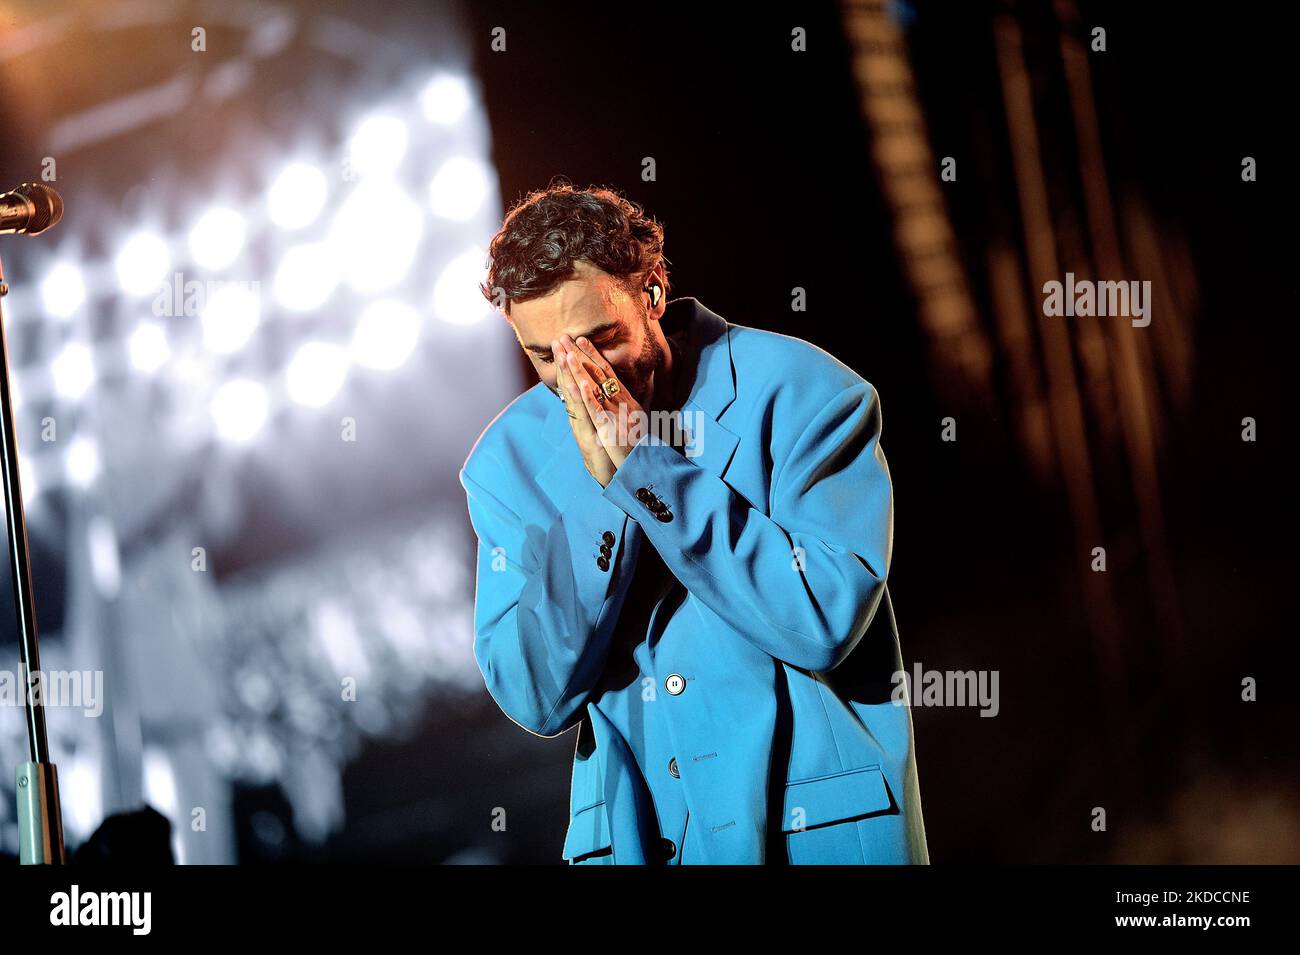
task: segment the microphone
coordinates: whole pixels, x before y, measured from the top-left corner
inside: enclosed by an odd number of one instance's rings
[[[39,183],[24,183],[14,190],[0,195],[0,235],[11,234],[37,235],[45,231],[60,221],[63,211],[63,200],[54,189]]]

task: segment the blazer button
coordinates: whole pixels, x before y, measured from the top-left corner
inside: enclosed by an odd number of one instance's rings
[[[602,543],[600,547],[600,551],[602,555],[606,558],[611,557],[612,549],[610,545],[606,543]]]
[[[670,774],[675,778],[680,778],[676,760],[674,756],[670,761],[668,767]]]
[[[656,512],[656,516],[659,521],[667,523],[672,521],[673,515],[670,510],[665,509]]]
[[[657,514],[666,509],[666,507],[661,500],[655,499],[645,503],[648,509]]]
[[[602,535],[602,540],[604,544],[612,546],[616,542],[616,537],[612,532],[607,530]]]
[[[610,561],[606,556],[602,555],[596,561],[597,564],[602,571],[608,571],[610,565]]]
[[[670,860],[676,855],[676,845],[669,839],[665,838],[661,838],[660,843],[661,852],[665,861]]]
[[[650,491],[646,487],[636,489],[635,494],[636,498],[643,503],[648,503],[649,501],[654,499]]]
[[[665,681],[665,688],[670,695],[679,695],[684,691],[686,683],[685,679],[679,674],[670,674]]]

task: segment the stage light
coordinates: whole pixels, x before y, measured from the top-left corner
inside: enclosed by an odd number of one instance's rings
[[[92,354],[87,346],[79,342],[71,342],[66,345],[54,360],[51,367],[55,390],[62,397],[72,400],[79,400],[95,381],[95,369]]]
[[[172,356],[165,368],[167,381],[177,391],[193,397],[206,396],[214,389],[220,370],[208,355],[196,349],[185,349]]]
[[[34,501],[44,490],[43,486],[27,456],[21,456],[19,464],[19,475],[24,501]],[[3,502],[0,500],[0,510],[3,510]]]
[[[164,816],[174,817],[177,809],[177,797],[174,771],[166,752],[159,747],[149,746],[143,750],[144,790],[143,796],[147,802]]]
[[[471,98],[468,86],[462,77],[446,74],[439,74],[432,79],[423,90],[420,97],[421,107],[426,118],[432,122],[442,125],[450,125],[460,120],[470,106]]]
[[[127,294],[140,296],[159,292],[164,278],[171,264],[171,257],[166,242],[158,235],[142,231],[130,237],[117,255],[115,265],[120,286]]]
[[[347,157],[353,171],[362,176],[385,175],[397,168],[406,151],[408,135],[406,125],[397,117],[389,115],[374,115],[364,120],[349,140]]]
[[[362,366],[380,370],[392,370],[403,364],[410,356],[418,339],[420,323],[417,311],[408,304],[393,300],[381,300],[370,305],[362,312],[355,328],[352,343],[352,356]]]
[[[118,542],[113,526],[108,519],[101,515],[95,515],[89,522],[87,529],[87,547],[90,558],[91,578],[102,596],[107,600],[113,600],[121,590],[121,572]]]
[[[197,264],[208,269],[221,269],[231,264],[238,255],[244,244],[246,229],[243,217],[235,211],[225,208],[215,208],[206,212],[189,232],[189,247]]]
[[[62,763],[58,772],[61,788],[65,789],[61,801],[68,830],[83,838],[87,837],[103,819],[101,780],[98,763],[84,748],[69,757],[71,764],[65,772]]]
[[[329,245],[323,241],[295,246],[286,252],[275,275],[274,284],[274,295],[277,302],[287,309],[295,311],[311,311],[323,305],[333,293],[338,281],[338,271],[335,265],[336,259]]]
[[[363,182],[345,200],[331,226],[329,241],[339,261],[347,263],[346,278],[350,287],[361,294],[372,294],[390,289],[405,277],[413,263],[423,229],[424,217],[417,203],[395,183],[381,180]]]
[[[433,310],[436,317],[442,321],[458,325],[472,325],[482,320],[490,311],[489,304],[478,289],[478,283],[484,280],[486,273],[483,251],[471,250],[456,257],[444,267],[435,284],[433,294]]]
[[[58,318],[67,318],[73,315],[85,300],[85,289],[84,282],[80,269],[69,263],[60,263],[53,267],[41,284],[41,294],[46,311]]]
[[[78,487],[85,487],[92,483],[100,472],[100,459],[96,445],[86,437],[76,437],[71,443],[65,456],[65,470],[69,482]]]
[[[268,416],[269,401],[265,388],[256,382],[248,379],[235,379],[224,383],[218,388],[211,401],[210,408],[217,434],[222,438],[233,443],[243,443],[249,441],[261,430]]]
[[[259,324],[260,318],[260,296],[243,284],[227,284],[218,289],[207,302],[201,316],[205,346],[215,352],[223,354],[234,353],[246,344]]]
[[[354,614],[346,607],[335,601],[325,601],[313,607],[307,624],[322,650],[331,670],[336,673],[352,674],[362,681],[369,673],[371,666]]]
[[[275,224],[286,229],[298,229],[309,225],[316,220],[324,206],[328,193],[327,181],[321,170],[305,162],[294,162],[287,166],[272,183],[267,196],[268,213]]]
[[[295,402],[311,407],[319,407],[325,405],[337,394],[346,378],[348,367],[348,356],[345,350],[337,345],[321,342],[308,342],[299,347],[286,369],[286,391]]]
[[[132,364],[136,369],[146,373],[152,373],[165,364],[171,354],[165,331],[159,323],[146,321],[139,324],[129,339],[129,353]]]
[[[455,221],[467,221],[479,211],[489,194],[491,183],[489,172],[482,162],[468,157],[458,156],[447,159],[438,170],[429,186],[429,198],[432,212],[439,217]]]

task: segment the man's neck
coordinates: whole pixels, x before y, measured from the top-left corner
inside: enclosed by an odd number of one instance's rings
[[[669,411],[676,410],[676,394],[677,376],[680,370],[678,360],[678,344],[672,336],[665,336],[664,362],[655,372],[653,378],[653,394],[651,411]]]

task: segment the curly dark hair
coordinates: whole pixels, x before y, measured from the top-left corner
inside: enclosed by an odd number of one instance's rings
[[[642,207],[612,188],[592,186],[580,191],[563,178],[553,181],[546,189],[533,191],[512,208],[488,246],[489,264],[487,280],[479,285],[483,295],[496,306],[498,289],[504,294],[504,315],[509,316],[511,303],[544,296],[575,273],[574,260],[582,259],[619,279],[634,295],[645,277],[658,263],[668,261],[663,254],[664,237],[663,226],[644,214]],[[666,301],[669,289],[662,290]]]

